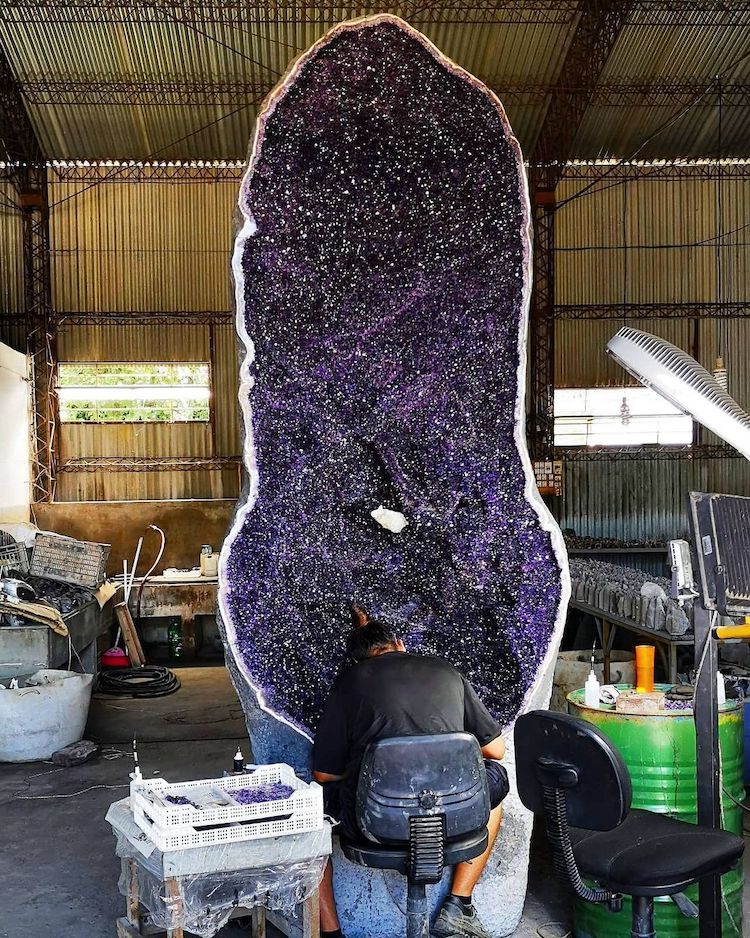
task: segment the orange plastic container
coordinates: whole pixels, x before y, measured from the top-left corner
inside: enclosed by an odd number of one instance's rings
[[[639,693],[648,693],[654,691],[654,675],[655,653],[655,646],[651,645],[635,645],[636,669],[636,691]]]

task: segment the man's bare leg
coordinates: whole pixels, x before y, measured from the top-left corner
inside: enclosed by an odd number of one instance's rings
[[[320,920],[322,932],[335,932],[340,929],[340,925],[335,903],[333,884],[333,878],[332,863],[329,857],[320,886],[319,894],[320,898]]]
[[[488,823],[488,846],[484,853],[480,856],[457,865],[454,870],[451,891],[452,895],[463,897],[470,897],[486,865],[496,840],[502,820],[503,812],[502,805],[499,805],[491,811]]]

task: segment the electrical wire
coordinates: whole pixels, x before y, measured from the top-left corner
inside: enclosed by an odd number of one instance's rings
[[[231,117],[258,104],[255,100],[251,100],[188,133],[177,139],[173,140],[153,151],[141,160],[137,160],[137,164],[147,164],[162,152],[171,148]],[[76,198],[106,181],[133,168],[130,163],[115,167],[100,178],[68,195],[49,204],[50,210]]]
[[[278,70],[248,55],[242,51],[197,26],[196,24],[179,17],[160,3],[153,0],[141,0],[146,7],[157,11],[171,21],[208,39],[218,46],[225,49],[271,73],[276,78],[280,78],[281,74]],[[256,36],[256,38],[268,40],[269,37]],[[227,25],[233,28],[230,24],[222,22],[222,26]]]
[[[558,211],[564,206],[586,195],[603,180],[607,178],[611,173],[634,160],[645,146],[665,130],[671,126],[694,107],[713,90],[717,82],[733,69],[750,57],[750,51],[747,51],[724,68],[708,86],[684,106],[679,109],[642,141],[631,155],[616,162],[609,170],[574,194],[556,204],[554,211]]]
[[[743,803],[734,797],[726,788],[722,786],[722,791],[735,805],[739,807],[744,811],[750,813],[750,806]]]
[[[180,682],[176,675],[165,667],[154,665],[146,665],[139,668],[118,668],[102,671],[99,675],[96,686],[96,693],[114,696],[125,696],[137,698],[154,698],[167,696],[177,691],[181,687]]]
[[[67,798],[75,797],[88,792],[99,789],[119,789],[128,788],[129,786],[125,784],[112,785],[102,784],[97,784],[75,792],[58,794],[42,795],[16,795],[14,800],[45,800]]]
[[[143,590],[148,579],[156,568],[162,557],[166,543],[166,537],[164,532],[161,528],[154,524],[149,524],[147,530],[151,529],[155,530],[160,534],[161,540],[160,548],[154,561],[141,580],[139,586],[136,602],[136,623],[140,626],[141,612],[141,600]]]

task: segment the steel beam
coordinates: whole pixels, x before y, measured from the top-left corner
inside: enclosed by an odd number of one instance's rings
[[[553,308],[556,320],[597,320],[618,321],[678,319],[739,319],[750,318],[750,302],[714,303],[705,303],[686,303],[608,304],[557,305]]]
[[[660,446],[606,447],[595,448],[591,447],[554,447],[552,458],[567,463],[577,462],[644,461],[685,461],[715,459],[743,459],[740,453],[729,445],[717,444],[702,444],[700,445],[674,446]]]
[[[27,343],[33,389],[32,450],[32,502],[50,501],[54,498],[55,476],[55,396],[54,392],[55,336],[51,319],[51,296],[48,193],[46,159],[24,106],[21,92],[4,49],[0,45],[0,139],[11,178],[17,190],[23,225],[24,311],[26,321]]]
[[[216,325],[231,325],[234,321],[234,314],[228,311],[139,311],[69,311],[59,312],[54,315],[54,321],[57,328],[73,326],[107,325],[128,326],[161,325],[193,326]]]
[[[529,175],[532,218],[534,229],[534,276],[530,312],[530,401],[528,425],[528,436],[533,459],[549,459],[554,443],[554,375],[555,292],[554,269],[555,191],[604,67],[629,16],[633,5],[629,0],[581,0],[579,19],[554,90],[550,96],[548,109],[530,160]]]
[[[98,106],[148,107],[155,106],[209,106],[217,104],[234,104],[244,99],[260,104],[274,86],[274,81],[263,76],[251,76],[240,79],[199,78],[188,76],[165,79],[148,79],[111,77],[92,77],[39,76],[26,78],[19,84],[27,102],[39,106],[93,107]],[[558,91],[579,98],[589,95],[590,107],[611,108],[659,107],[666,108],[679,107],[693,103],[697,107],[715,108],[717,104],[717,93],[705,91],[713,84],[713,79],[688,82],[614,82],[597,85],[592,95],[581,83],[562,88],[558,85],[515,79],[506,75],[480,76],[481,80],[496,92],[503,101],[527,106],[545,104],[549,95]],[[750,104],[750,84],[730,83],[722,86],[722,107],[743,107]]]
[[[578,0],[418,0],[397,0],[393,2],[343,5],[339,0],[263,0],[259,3],[251,0],[159,0],[158,4],[148,0],[78,0],[62,4],[55,0],[6,0],[3,12],[5,23],[45,22],[138,23],[164,20],[158,7],[188,23],[204,26],[216,23],[233,25],[246,32],[251,31],[251,25],[294,25],[307,24],[329,27],[351,15],[362,15],[368,12],[390,12],[401,16],[416,26],[432,24],[510,24],[566,25],[576,19]]]
[[[194,163],[170,163],[146,164],[135,161],[123,161],[108,165],[101,163],[85,165],[76,163],[72,164],[53,163],[50,168],[51,183],[89,183],[94,182],[98,185],[116,184],[125,182],[156,183],[167,181],[171,184],[190,184],[198,181],[215,183],[228,182],[235,184],[241,179],[247,169],[246,164],[228,161],[224,163],[199,165]]]
[[[675,159],[640,163],[568,163],[564,169],[564,177],[565,181],[627,180],[638,181],[642,180],[671,181],[707,179],[716,182],[719,168],[723,179],[750,179],[750,161],[718,161],[714,160],[688,161]]]
[[[144,472],[207,471],[233,469],[239,468],[242,462],[241,456],[211,457],[155,457],[119,456],[113,457],[98,456],[72,458],[59,465],[58,473],[83,473]]]

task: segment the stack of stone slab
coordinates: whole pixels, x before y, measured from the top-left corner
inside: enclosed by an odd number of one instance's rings
[[[601,610],[631,620],[638,625],[677,637],[681,636],[692,630],[692,601],[687,601],[682,605],[669,597],[671,583],[666,578],[647,574],[639,570],[585,558],[570,558],[571,598]]]

